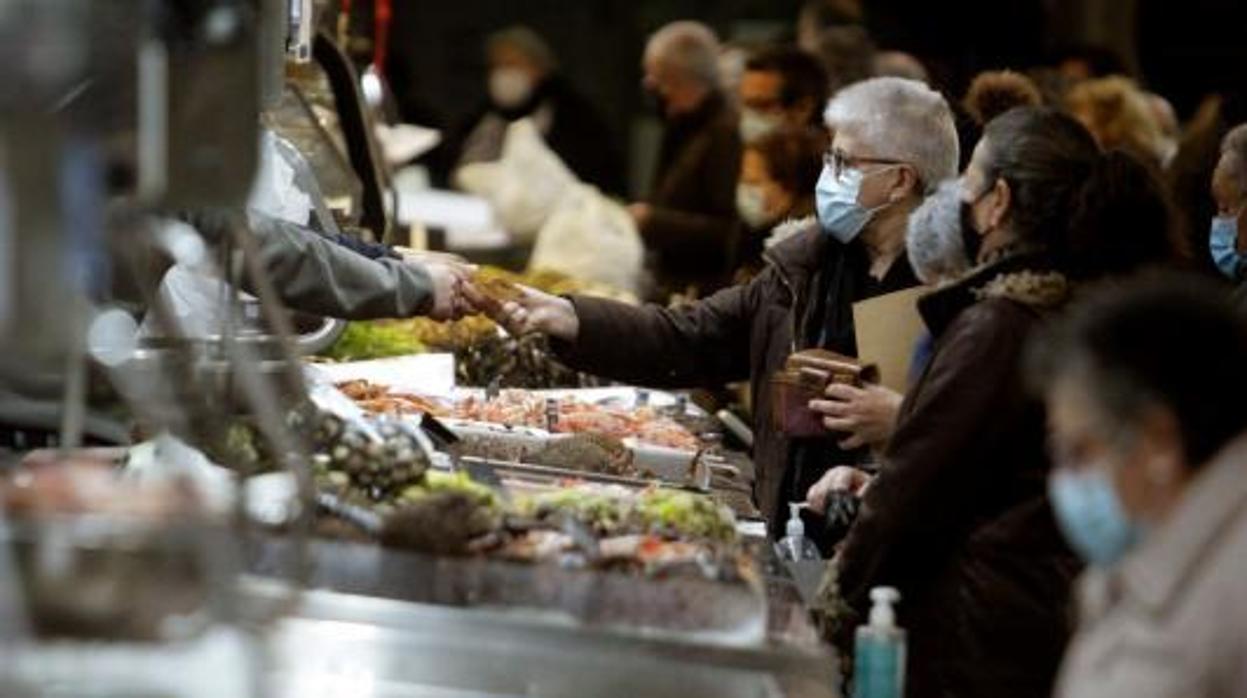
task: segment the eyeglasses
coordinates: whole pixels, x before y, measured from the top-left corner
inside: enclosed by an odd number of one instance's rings
[[[842,178],[845,170],[865,164],[897,165],[906,164],[904,161],[892,159],[861,157],[851,156],[841,150],[829,150],[824,153],[823,159],[824,163],[831,171],[834,177],[838,180]]]

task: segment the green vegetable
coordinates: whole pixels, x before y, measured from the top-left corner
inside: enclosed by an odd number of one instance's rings
[[[652,489],[641,494],[633,508],[633,516],[636,523],[646,530],[671,530],[685,537],[731,542],[736,538],[735,522],[731,513],[706,496],[671,489]]]
[[[573,488],[539,494],[521,504],[521,511],[538,518],[552,514],[567,516],[607,534],[612,534],[618,531],[627,515],[627,505],[621,498],[602,493]]]
[[[430,495],[446,493],[453,494],[462,494],[478,505],[494,508],[501,507],[502,502],[494,490],[471,479],[466,472],[449,473],[433,470],[429,470],[424,473],[424,482],[404,489],[400,495],[400,501],[413,502]]]
[[[341,361],[351,361],[383,358],[421,353],[425,352],[425,347],[415,335],[409,323],[390,321],[350,322],[343,334],[327,353],[327,357]]]

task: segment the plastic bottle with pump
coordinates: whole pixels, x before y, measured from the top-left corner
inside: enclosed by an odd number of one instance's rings
[[[800,516],[800,511],[808,505],[802,503],[789,503],[790,517],[786,523],[785,536],[776,545],[777,553],[781,559],[789,562],[802,561],[814,561],[821,560],[821,555],[816,545],[805,534],[804,523]]]
[[[892,587],[875,587],[871,591],[872,606],[869,617],[869,623],[858,628],[855,641],[854,680],[853,698],[903,698],[905,689],[906,639],[905,631],[897,626],[894,605],[900,601],[900,593]]]

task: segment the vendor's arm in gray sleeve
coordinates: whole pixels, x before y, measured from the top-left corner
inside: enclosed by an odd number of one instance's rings
[[[261,263],[285,304],[294,309],[315,314],[352,320],[414,316],[427,313],[433,305],[432,280],[422,268],[393,259],[370,259],[299,226],[251,212],[247,218],[259,244]]]
[[[431,279],[424,269],[393,259],[371,260],[301,226],[250,211],[245,218],[257,241],[261,265],[283,303],[292,309],[308,313],[351,320],[410,317],[427,313],[433,306],[433,288]],[[198,212],[184,217],[197,227],[209,244],[217,244],[227,235],[229,215],[218,212]],[[255,291],[248,277],[244,274],[244,290]]]

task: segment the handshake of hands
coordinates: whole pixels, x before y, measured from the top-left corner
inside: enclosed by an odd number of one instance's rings
[[[569,300],[506,281],[495,279],[482,279],[476,267],[456,258],[440,255],[408,258],[408,262],[422,267],[432,279],[434,302],[428,316],[436,320],[453,320],[474,314],[483,314],[496,322],[512,335],[519,336],[536,333],[567,341],[575,340],[579,332],[579,322],[573,305]]]

